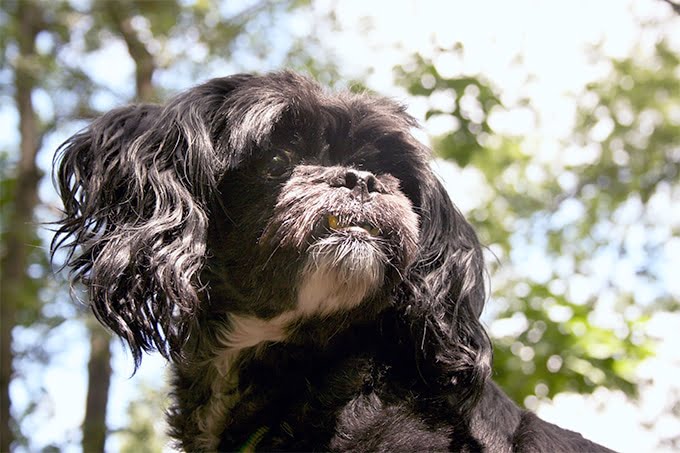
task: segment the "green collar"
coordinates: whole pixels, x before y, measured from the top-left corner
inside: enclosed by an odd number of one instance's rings
[[[238,450],[241,453],[255,453],[257,445],[263,438],[270,428],[267,426],[262,426],[253,433],[247,440]]]

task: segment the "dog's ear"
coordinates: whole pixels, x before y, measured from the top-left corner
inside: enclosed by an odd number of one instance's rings
[[[419,367],[427,380],[428,375],[446,387],[455,407],[465,412],[473,406],[491,370],[491,343],[479,319],[485,302],[484,265],[481,246],[472,227],[453,204],[444,188],[432,172],[428,170],[421,180],[419,211],[421,218],[419,255],[409,274],[408,284],[411,297],[408,306],[408,316],[412,333],[422,355]]]
[[[187,337],[188,329],[199,308],[199,272],[205,259],[209,199],[225,167],[229,165],[229,154],[215,146],[217,132],[213,115],[224,105],[227,94],[247,76],[212,80],[176,98],[165,106],[149,105],[134,105],[111,111],[93,122],[88,128],[72,137],[59,148],[55,176],[64,206],[64,214],[52,244],[52,256],[62,245],[67,251],[65,266],[70,267],[72,280],[83,282],[89,291],[89,301],[98,319],[128,343],[138,365],[143,351],[158,350],[167,358],[176,356]]]

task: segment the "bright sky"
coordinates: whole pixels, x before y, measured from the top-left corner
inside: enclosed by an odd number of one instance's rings
[[[456,41],[464,44],[464,57],[462,61],[445,57],[435,61],[440,72],[448,76],[460,74],[483,74],[502,90],[505,104],[511,105],[527,96],[539,112],[540,118],[521,108],[493,119],[496,130],[525,136],[547,150],[546,158],[553,156],[557,141],[571,131],[574,109],[572,94],[580,92],[585,83],[606,74],[607,66],[589,61],[586,46],[601,44],[605,55],[616,57],[628,55],[636,42],[641,42],[644,50],[661,34],[670,38],[675,49],[680,49],[680,33],[673,34],[670,27],[642,32],[638,21],[668,16],[670,10],[659,0],[538,1],[532,0],[459,2],[455,1],[323,0],[316,3],[315,11],[324,11],[334,6],[344,32],[322,31],[322,42],[332,47],[347,75],[362,75],[368,67],[372,69],[367,85],[379,92],[396,97],[408,103],[412,114],[422,119],[427,106],[409,98],[402,88],[394,86],[392,68],[407,61],[408,56],[415,52],[431,56],[436,46],[450,47]],[[640,406],[634,405],[619,393],[603,389],[589,399],[574,395],[559,395],[552,404],[539,406],[538,413],[551,421],[582,432],[589,437],[621,451],[651,451],[658,437],[671,433],[680,434],[680,422],[677,417],[664,417],[648,430],[642,423],[653,420],[662,412],[669,392],[680,390],[670,377],[680,375],[680,354],[669,344],[680,344],[676,327],[680,322],[677,317],[655,320],[659,333],[668,340],[661,345],[658,358],[642,371],[643,375],[655,378],[654,386],[644,391]],[[55,363],[42,378],[51,402],[41,409],[54,422],[32,430],[37,446],[63,437],[65,432],[76,437],[83,415],[86,383],[82,366],[87,362],[87,349],[81,328],[73,322],[61,348],[55,347]],[[147,357],[137,375],[130,380],[131,358],[117,349],[114,382],[111,390],[109,420],[112,427],[125,425],[125,405],[142,382],[159,382],[164,365],[159,357]],[[100,55],[99,77],[116,85],[127,83],[132,68],[122,46],[115,46]],[[459,172],[449,164],[440,163],[437,168],[444,178],[455,174],[457,189],[479,187],[479,176],[473,171]],[[309,16],[299,15],[288,26],[302,34],[309,28]],[[424,125],[426,133],[437,134],[446,126],[433,121]],[[476,200],[456,200],[464,211],[483,201],[483,194]],[[27,389],[14,386],[12,392],[17,402],[25,401]],[[110,71],[110,62],[115,54],[120,54],[119,71]],[[521,65],[512,64],[520,52],[524,58]],[[119,447],[114,441],[107,446],[111,452]],[[675,20],[675,30],[680,30],[680,22]],[[528,76],[532,77],[532,83],[524,83]]]

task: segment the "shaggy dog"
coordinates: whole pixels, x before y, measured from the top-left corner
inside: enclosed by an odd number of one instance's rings
[[[144,351],[158,350],[173,363],[173,403],[168,416],[172,435],[186,451],[244,450],[335,451],[608,451],[574,433],[552,425],[517,407],[490,379],[492,346],[479,320],[485,300],[483,252],[473,230],[453,204],[429,167],[430,152],[409,134],[415,124],[400,105],[385,98],[347,93],[331,94],[309,79],[287,71],[263,76],[239,75],[211,80],[176,97],[164,105],[131,105],[107,113],[62,145],[56,176],[66,212],[52,248],[66,247],[72,278],[88,287],[91,306],[100,321],[127,342],[138,365]]]

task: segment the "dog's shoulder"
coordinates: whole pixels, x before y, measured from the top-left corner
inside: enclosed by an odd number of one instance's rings
[[[613,451],[603,446],[591,442],[578,433],[570,431],[543,420],[533,413],[519,408],[494,382],[489,381],[485,387],[483,395],[471,416],[470,427],[473,435],[484,447],[485,451],[498,452],[589,452],[609,452]]]
[[[525,410],[522,414],[521,421],[513,437],[513,450],[524,452],[542,452],[546,451],[557,452],[612,452],[612,450],[588,440],[578,433],[560,427],[554,424],[544,421],[534,414]]]

